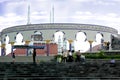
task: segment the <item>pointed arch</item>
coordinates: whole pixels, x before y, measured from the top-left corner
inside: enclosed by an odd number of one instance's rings
[[[76,40],[79,41],[83,41],[83,42],[87,40],[87,37],[85,36],[87,36],[85,32],[78,31],[80,32],[76,33]]]
[[[74,45],[75,45],[75,51],[81,50],[81,52],[84,52],[87,51],[89,49],[89,44],[87,40],[87,36],[85,32],[79,31],[76,33],[76,40],[74,41]],[[86,46],[85,45],[86,45]],[[85,47],[84,47],[85,46]]]
[[[101,50],[103,47],[104,37],[103,39],[104,35],[100,32],[97,32],[95,36],[95,40],[92,44],[92,48],[94,48],[91,50],[96,51]]]
[[[62,31],[59,30],[57,31],[53,34],[54,40],[57,44],[58,42],[59,37],[61,41],[63,41],[65,33]]]
[[[96,42],[101,43],[101,40],[103,40],[103,36],[104,37],[102,33],[98,32],[95,37]]]
[[[24,43],[23,38],[24,38],[22,33],[21,32],[17,32],[15,38],[15,44],[18,45],[23,45]]]
[[[9,42],[10,40],[8,35],[5,35],[4,42],[5,40],[5,44],[9,44]]]

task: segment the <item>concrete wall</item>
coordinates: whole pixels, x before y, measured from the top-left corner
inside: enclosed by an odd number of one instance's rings
[[[42,33],[43,39],[44,40],[53,40],[53,37],[54,33],[58,30],[36,30]],[[64,37],[69,40],[75,40],[75,36],[79,30],[59,30],[62,31],[66,34],[65,35]],[[98,32],[98,31],[83,30],[80,32],[85,32],[87,37],[87,40],[90,40],[95,41],[95,37]],[[31,35],[33,35],[35,30],[31,30],[33,31],[23,31],[19,32],[23,35],[23,41],[29,40],[30,42],[31,40]],[[4,39],[7,34],[9,36],[10,40],[10,42],[15,42],[15,38],[17,34],[16,33],[18,32],[10,32],[12,33],[8,33],[8,34],[7,33],[2,35],[2,41],[4,44]],[[99,32],[103,34],[104,41],[109,41],[110,43],[111,39],[111,35],[113,34],[105,32]]]

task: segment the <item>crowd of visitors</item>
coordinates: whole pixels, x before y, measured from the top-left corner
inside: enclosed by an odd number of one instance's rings
[[[65,50],[64,52],[63,50],[62,56],[58,58],[58,62],[66,62],[64,63],[69,62],[81,62],[79,61],[85,62],[85,57],[80,51],[79,49],[76,53],[74,50],[70,51],[71,50]]]

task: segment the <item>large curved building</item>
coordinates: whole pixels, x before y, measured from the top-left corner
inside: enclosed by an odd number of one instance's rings
[[[34,43],[39,43],[43,41],[49,42],[53,42],[54,40],[54,33],[58,32],[59,31],[63,32],[64,33],[64,37],[70,44],[74,41],[72,40],[76,40],[76,35],[78,32],[82,32],[85,33],[86,37],[86,40],[90,42],[90,45],[94,40],[95,42],[95,37],[97,33],[100,33],[103,37],[103,42],[107,42],[111,43],[111,36],[118,36],[118,31],[116,29],[104,26],[98,25],[87,24],[83,24],[67,23],[46,23],[42,24],[36,24],[22,25],[10,27],[3,30],[2,29],[1,36],[1,40],[2,44],[5,44],[5,37],[8,36],[9,36],[9,42],[15,42],[16,36],[19,33],[21,33],[23,37],[23,40],[21,41],[34,41]],[[54,52],[57,54],[57,51]]]

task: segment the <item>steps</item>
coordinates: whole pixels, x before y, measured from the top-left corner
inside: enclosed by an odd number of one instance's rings
[[[117,80],[115,79],[119,80],[120,78],[120,64],[118,63],[117,62],[115,66],[113,66],[113,64],[106,63],[87,62],[84,64],[77,62],[58,63],[54,62],[42,62],[35,64],[34,64],[31,62],[17,62],[13,64],[14,63],[8,62],[0,62],[1,66],[0,64],[0,79],[9,80],[30,80],[34,79],[47,80],[53,79],[51,80],[61,80],[65,79],[70,80],[77,80],[81,79],[88,80],[99,80],[103,79],[108,80]]]

